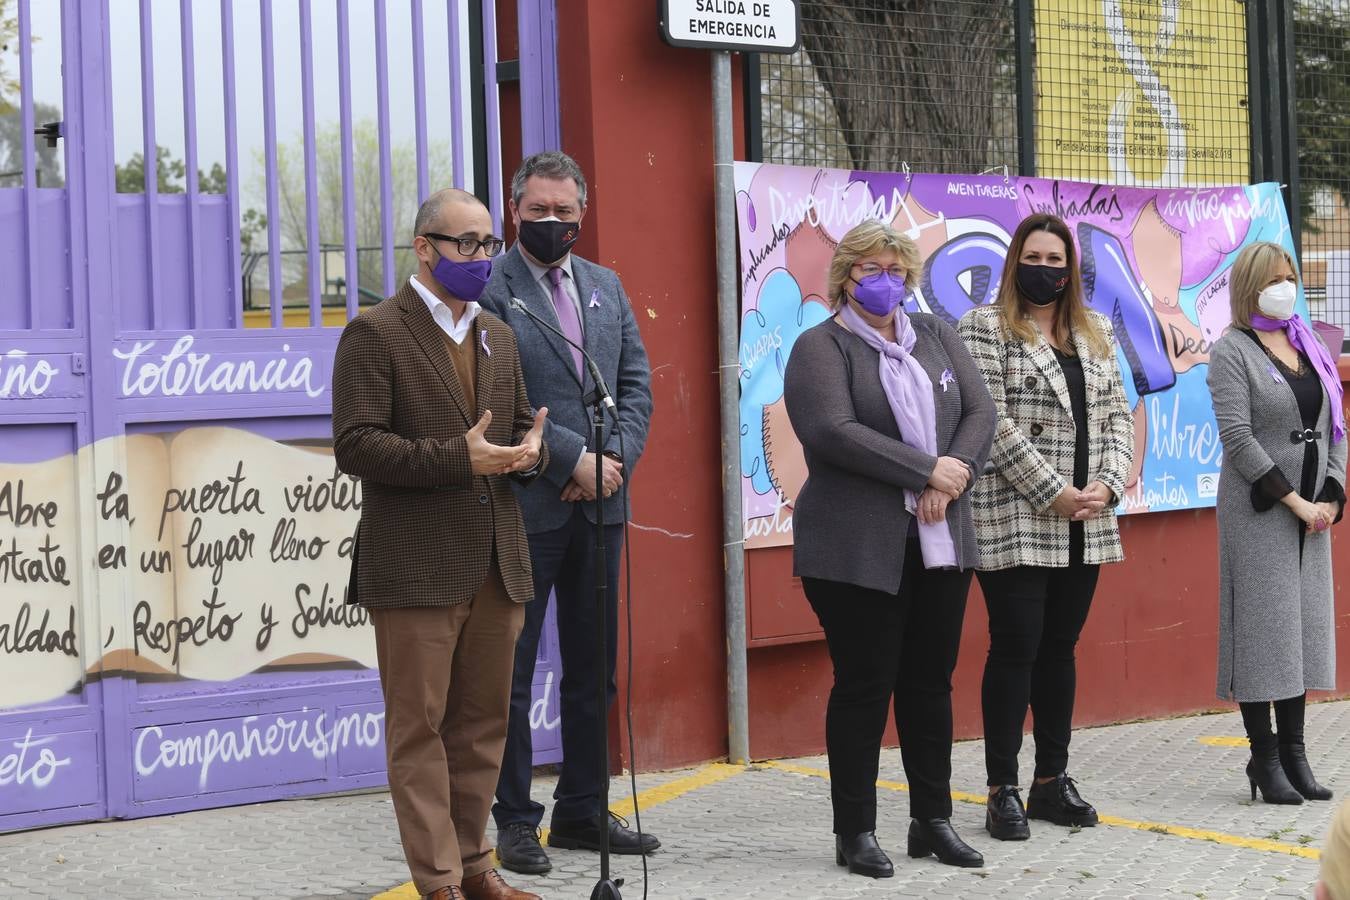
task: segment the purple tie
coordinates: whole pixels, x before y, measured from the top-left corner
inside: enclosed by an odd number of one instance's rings
[[[561,331],[578,345],[583,345],[582,329],[576,308],[563,285],[564,272],[561,267],[551,267],[548,271],[548,276],[552,284],[552,301],[560,326]],[[583,372],[583,360],[581,352],[575,347],[570,348],[579,378]]]

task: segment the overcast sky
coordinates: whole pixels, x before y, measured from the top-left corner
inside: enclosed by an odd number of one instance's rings
[[[142,149],[140,38],[140,0],[110,0],[115,154],[120,163]],[[192,7],[199,168],[225,160],[224,108],[219,3],[194,0]],[[233,3],[238,130],[238,156],[245,190],[255,181],[255,157],[263,146],[262,67],[260,4],[254,0],[237,0]],[[152,0],[155,139],[180,159],[184,152],[182,59],[178,0]],[[273,0],[277,132],[280,142],[300,141],[302,110],[299,0]],[[423,4],[423,29],[426,60],[427,124],[429,142],[450,146],[452,132],[450,97],[451,83],[447,3],[429,0]],[[387,0],[391,139],[396,144],[414,140],[411,0]],[[312,7],[316,121],[318,128],[339,121],[337,2],[314,0]],[[352,110],[355,119],[377,119],[374,0],[350,0]],[[34,88],[39,102],[61,107],[60,3],[55,0],[31,0],[35,42],[33,50]],[[457,84],[468,108],[467,51]],[[16,48],[11,46],[5,60],[6,69],[18,76]],[[454,0],[459,10],[463,34],[467,35],[467,0]],[[431,173],[431,184],[449,184],[451,173]],[[468,122],[460,131],[467,137]]]

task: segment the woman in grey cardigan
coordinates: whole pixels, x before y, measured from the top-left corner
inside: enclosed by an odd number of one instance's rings
[[[785,373],[785,401],[792,425],[804,448],[808,476],[794,507],[794,569],[824,630],[836,677],[825,716],[837,862],[857,874],[888,878],[893,865],[876,841],[876,782],[882,737],[892,696],[911,795],[910,857],[933,855],[950,865],[981,866],[983,856],[962,842],[950,826],[951,685],[972,569],[978,560],[967,489],[987,458],[993,431],[993,404],[976,367],[953,329],[934,315],[906,315],[900,306],[918,274],[921,260],[913,242],[885,224],[868,220],[849,231],[837,246],[828,275],[828,294],[837,315],[802,334],[793,347]]]
[[[1330,799],[1331,792],[1318,784],[1308,764],[1303,741],[1305,691],[1335,689],[1333,600],[1329,527],[1342,516],[1347,455],[1341,385],[1333,357],[1293,309],[1298,288],[1293,258],[1279,245],[1263,242],[1246,246],[1232,266],[1230,297],[1233,326],[1212,349],[1208,380],[1223,447],[1218,499],[1220,580],[1218,695],[1239,702],[1252,750],[1247,769],[1253,800],[1259,787],[1265,802],[1296,804],[1305,799]],[[1271,731],[1270,708],[1273,701],[1278,737]]]

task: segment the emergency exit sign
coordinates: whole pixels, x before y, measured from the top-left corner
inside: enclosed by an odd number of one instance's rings
[[[662,0],[661,15],[661,28],[664,39],[673,46],[749,52],[793,53],[800,46],[798,0]]]

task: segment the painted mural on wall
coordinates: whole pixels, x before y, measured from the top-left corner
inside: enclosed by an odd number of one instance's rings
[[[374,645],[365,610],[344,603],[352,540],[360,510],[360,482],[338,471],[327,448],[289,446],[234,428],[210,427],[113,439],[126,467],[107,471],[93,500],[98,517],[124,525],[126,541],[100,544],[87,558],[78,557],[81,523],[69,458],[0,467],[0,514],[13,529],[0,560],[0,584],[10,585],[17,603],[0,623],[0,646],[11,652],[0,657],[0,707],[37,703],[74,688],[88,670],[223,681],[269,666],[346,662],[374,666]],[[100,654],[87,667],[79,661],[78,572],[89,568],[120,573],[130,614],[127,624],[114,621],[99,628]]]
[[[1128,513],[1199,508],[1215,504],[1221,449],[1205,383],[1209,349],[1229,325],[1228,274],[1238,251],[1250,241],[1273,240],[1293,250],[1285,208],[1277,184],[1186,189],[1136,188],[1022,177],[892,174],[737,162],[736,169],[742,309],[741,346],[741,457],[745,539],[748,548],[791,544],[793,499],[807,476],[801,449],[790,427],[782,399],[782,372],[797,336],[828,317],[826,279],[829,260],[839,239],[856,223],[871,218],[889,222],[916,240],[924,262],[920,279],[905,309],[936,313],[954,324],[967,310],[994,300],[1012,230],[1023,217],[1035,212],[1052,212],[1067,220],[1079,246],[1088,304],[1112,319],[1126,391],[1136,422],[1136,461],[1121,508]],[[1300,292],[1299,310],[1307,316],[1306,302]]]

